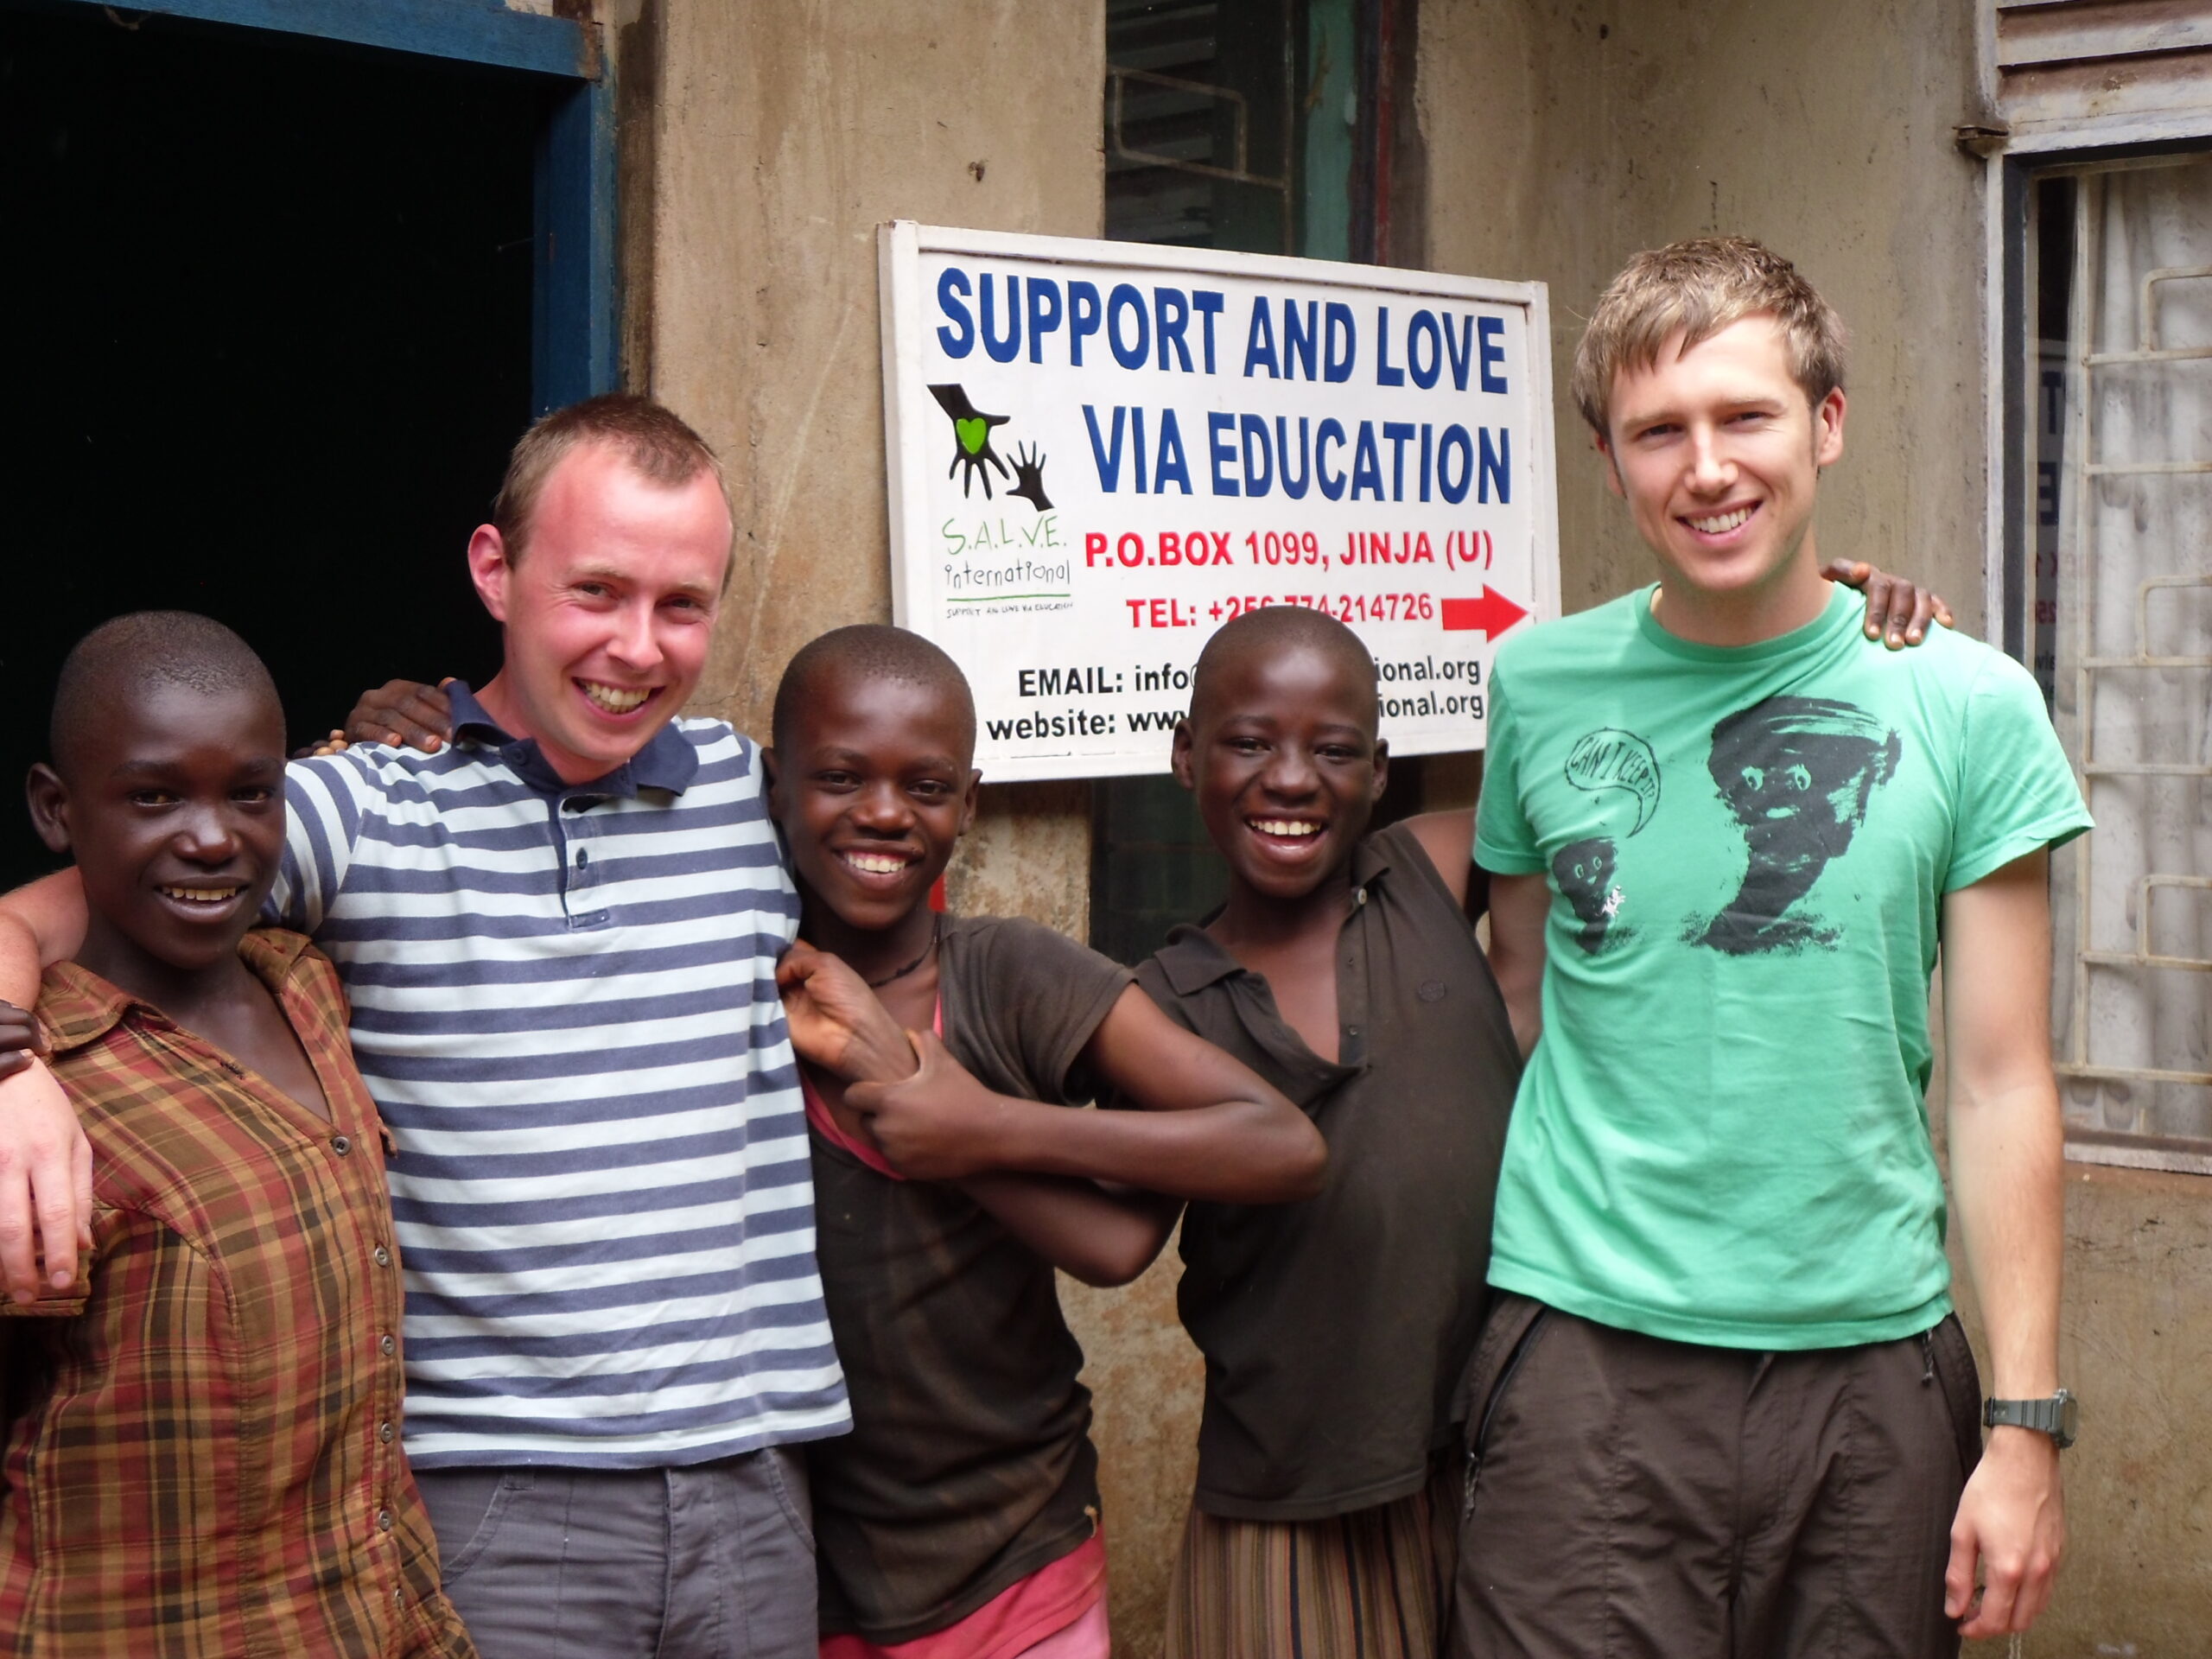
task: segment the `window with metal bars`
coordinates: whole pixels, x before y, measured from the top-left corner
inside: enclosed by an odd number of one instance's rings
[[[2042,165],[2029,174],[2024,195],[2023,390],[2019,518],[2024,527],[2018,626],[2099,826],[2054,857],[2055,1042],[2072,1157],[2212,1173],[2212,154],[2171,153]]]
[[[1106,237],[1115,239],[1326,258],[1380,261],[1389,246],[1389,163],[1397,59],[1411,49],[1401,0],[1105,0],[1107,73],[1103,102]],[[1095,948],[1131,963],[1157,950],[1172,925],[1199,918],[1222,898],[1218,862],[1189,797],[1168,777],[1103,779],[1093,786],[1091,934]],[[1419,805],[1420,761],[1400,762],[1375,819],[1378,826]]]

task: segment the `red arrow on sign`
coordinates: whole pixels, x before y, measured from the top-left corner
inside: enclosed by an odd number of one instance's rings
[[[1441,601],[1441,626],[1446,631],[1484,632],[1493,644],[1511,627],[1529,614],[1528,610],[1491,587],[1478,599],[1444,598]]]

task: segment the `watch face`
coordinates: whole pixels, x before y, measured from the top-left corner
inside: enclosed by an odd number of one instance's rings
[[[2061,1389],[2055,1398],[2058,1408],[2058,1424],[2054,1438],[2062,1449],[2073,1445],[2077,1438],[2079,1411],[2079,1401],[2068,1391]]]

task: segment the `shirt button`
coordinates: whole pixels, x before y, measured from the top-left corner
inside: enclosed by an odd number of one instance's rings
[[[340,1156],[345,1156],[350,1154],[353,1143],[351,1138],[342,1134],[333,1137],[330,1143],[334,1152]]]
[[[1356,1025],[1351,1025],[1346,1027],[1347,1035],[1357,1038],[1359,1034],[1360,1028]]]
[[[393,1592],[393,1600],[396,1608],[404,1608],[404,1590],[396,1588]]]
[[[384,1444],[391,1444],[396,1437],[396,1428],[394,1424],[388,1421],[379,1425],[378,1433],[379,1441]]]
[[[590,861],[588,851],[585,849],[580,849],[576,855],[575,862],[576,868],[580,869],[588,868]]]
[[[1355,896],[1356,904],[1362,906],[1368,902],[1368,894],[1366,890],[1363,887],[1356,890]]]
[[[380,1267],[390,1267],[391,1258],[389,1249],[380,1244],[374,1249],[373,1256],[375,1263]]]
[[[380,1530],[387,1532],[392,1530],[393,1518],[389,1510],[380,1510],[377,1516],[377,1525]]]
[[[392,1357],[396,1352],[397,1344],[395,1338],[387,1332],[379,1338],[378,1345],[380,1353],[386,1357]]]

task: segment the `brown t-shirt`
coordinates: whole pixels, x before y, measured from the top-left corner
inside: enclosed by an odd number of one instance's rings
[[[1096,1522],[1096,1453],[1089,1440],[1090,1395],[1077,1380],[1084,1356],[1062,1319],[1052,1268],[953,1186],[889,1179],[811,1134],[819,1270],[855,1424],[850,1435],[810,1444],[823,1633],[855,1631],[890,1644],[941,1630],[1091,1536]],[[1090,1098],[1078,1057],[1132,976],[1123,968],[1042,926],[1024,920],[945,919],[940,950],[940,1010],[945,1046],[984,1085],[1000,1093],[1066,1105]]]
[[[1431,1452],[1453,1442],[1452,1393],[1473,1347],[1484,1305],[1493,1196],[1521,1062],[1503,1003],[1467,920],[1410,830],[1399,825],[1370,836],[1355,853],[1338,976],[1341,1064],[1322,1061],[1280,1018],[1266,978],[1246,970],[1198,927],[1181,927],[1138,971],[1138,981],[1170,1016],[1247,1065],[1309,1113],[1329,1144],[1328,1180],[1315,1198],[1280,1206],[1189,1205],[1182,1228],[1181,1317],[1206,1361],[1196,1502],[1208,1514],[1294,1522],[1345,1513],[1409,1495],[1427,1480]]]

